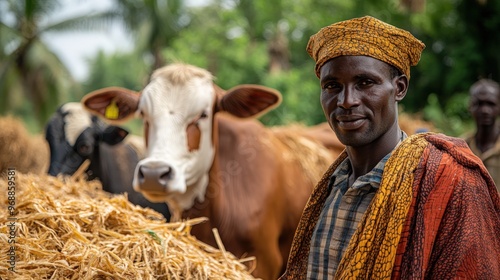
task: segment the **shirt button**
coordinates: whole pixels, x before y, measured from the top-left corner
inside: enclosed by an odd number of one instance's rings
[[[347,204],[351,204],[353,202],[353,198],[351,197],[347,197],[346,199],[345,197],[345,201]]]

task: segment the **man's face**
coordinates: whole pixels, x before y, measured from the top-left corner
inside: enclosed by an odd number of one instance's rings
[[[491,86],[487,85],[480,85],[471,90],[470,109],[471,113],[476,122],[477,126],[493,126],[497,117],[499,116],[500,112],[500,92],[495,88]]]
[[[367,145],[381,137],[391,128],[397,125],[397,102],[404,98],[408,84],[405,76],[392,77],[389,65],[379,60],[365,56],[340,56],[329,61],[322,66],[320,72],[321,98],[322,108],[329,123],[339,139],[344,145],[356,147]]]

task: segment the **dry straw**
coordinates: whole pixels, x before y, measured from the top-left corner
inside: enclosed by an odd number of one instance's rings
[[[276,126],[271,129],[280,144],[274,143],[277,145],[282,145],[287,148],[280,149],[285,162],[293,162],[297,163],[301,166],[305,176],[312,182],[315,183],[319,181],[322,175],[327,169],[329,165],[333,162],[334,158],[329,150],[325,147],[316,139],[307,136],[307,130],[308,128],[301,124],[293,124],[286,126]]]
[[[15,273],[10,272],[6,247],[9,248],[7,198],[7,178],[0,178],[0,204],[0,248],[4,248],[0,256],[0,279],[239,279],[254,279],[243,262],[254,265],[255,259],[238,260],[220,245],[221,250],[209,246],[199,241],[190,234],[190,227],[207,220],[203,218],[176,223],[166,223],[162,215],[152,210],[136,206],[130,203],[124,195],[110,195],[104,192],[98,182],[88,182],[72,178],[27,175],[18,173],[16,177],[16,219],[17,234],[15,238],[16,254]]]
[[[4,176],[8,168],[12,167],[16,167],[17,171],[25,173],[30,173],[43,174],[48,170],[50,156],[48,143],[43,135],[39,134],[35,135],[31,135],[26,128],[23,122],[18,118],[11,116],[0,117],[0,176]]]

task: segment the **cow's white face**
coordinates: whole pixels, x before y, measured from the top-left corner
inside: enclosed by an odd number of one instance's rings
[[[281,101],[281,95],[278,91],[264,86],[248,84],[238,85],[226,91],[213,84],[213,77],[208,71],[194,66],[180,63],[168,65],[155,71],[150,82],[140,94],[128,89],[117,87],[110,87],[97,90],[84,96],[82,102],[87,110],[114,123],[122,123],[134,116],[141,116],[144,120],[146,141],[148,148],[147,157],[137,165],[134,178],[134,189],[144,194],[145,197],[154,202],[165,201],[176,211],[189,209],[197,199],[203,201],[209,180],[209,175],[215,155],[213,121],[215,111],[228,113],[237,118],[257,117],[278,106]]]
[[[154,74],[152,80],[143,90],[137,110],[144,120],[148,149],[146,158],[139,162],[136,168],[134,179],[134,189],[143,193],[145,197],[154,202],[165,201],[170,204],[185,209],[191,208],[195,199],[203,200],[208,182],[209,171],[213,162],[215,152],[212,139],[212,124],[215,95],[211,74],[201,69],[185,66],[181,68],[162,68]]]

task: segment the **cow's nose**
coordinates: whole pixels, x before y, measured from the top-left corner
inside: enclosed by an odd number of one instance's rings
[[[143,165],[139,166],[137,175],[140,189],[145,191],[162,192],[166,192],[168,187],[169,182],[172,180],[174,173],[173,168],[165,163],[161,165],[151,166]]]

